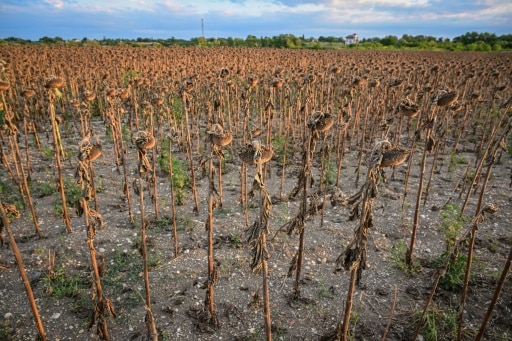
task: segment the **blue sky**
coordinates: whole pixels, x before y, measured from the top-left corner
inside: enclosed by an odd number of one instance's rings
[[[231,37],[245,38],[250,34],[260,37],[287,34],[309,37],[329,36],[342,37],[357,32],[361,38],[382,37],[388,35],[429,35],[438,37],[451,38],[473,31],[495,33],[499,35],[512,33],[512,0],[326,0],[322,1],[302,0],[295,1],[285,0],[90,0],[0,0],[0,38],[14,37],[35,40],[45,36],[69,39],[86,37],[90,39],[115,38],[174,38],[188,39],[201,36],[201,20],[203,20],[205,37]]]

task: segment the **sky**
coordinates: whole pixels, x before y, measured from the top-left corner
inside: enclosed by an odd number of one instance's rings
[[[246,38],[249,34],[258,37],[271,37],[283,34],[317,38],[321,36],[344,37],[356,32],[360,38],[383,37],[389,35],[400,37],[404,34],[415,35],[425,35],[452,39],[467,32],[489,32],[499,35],[512,33],[512,0],[298,0],[121,0],[0,0],[0,38],[15,37],[37,41],[41,37],[60,37],[64,39],[104,39],[131,39],[142,38],[165,39],[169,38],[186,39],[201,37],[204,33],[205,38]]]

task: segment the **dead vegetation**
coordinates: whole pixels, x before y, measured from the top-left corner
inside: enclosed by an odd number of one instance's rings
[[[426,339],[511,339],[512,325],[502,314],[509,314],[511,294],[509,282],[510,250],[511,121],[510,53],[488,53],[321,51],[219,48],[220,49],[26,46],[0,47],[3,68],[0,74],[1,170],[0,339],[74,339],[81,334],[102,339],[212,339],[231,337],[238,340],[277,339],[413,339],[420,334]],[[50,267],[44,267],[46,252],[55,252]],[[52,282],[52,293],[43,289]]]

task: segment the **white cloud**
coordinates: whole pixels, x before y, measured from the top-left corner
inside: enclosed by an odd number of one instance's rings
[[[74,36],[86,35],[128,37],[146,35],[165,36],[168,31],[174,36],[187,38],[198,34],[195,23],[204,17],[208,32],[217,37],[256,35],[276,35],[284,33],[313,36],[338,34],[341,30],[365,32],[369,35],[409,33],[420,30],[427,34],[457,34],[470,30],[495,32],[499,34],[510,33],[510,21],[512,17],[512,1],[506,0],[318,0],[144,0],[0,0],[0,17],[4,18],[2,28],[6,35],[32,38],[43,35],[50,36],[65,29]],[[53,15],[59,15],[59,28],[54,24]]]
[[[376,6],[383,7],[403,7],[407,8],[414,7],[425,7],[429,5],[430,1],[428,0],[354,0],[350,1],[342,0],[331,0],[327,3],[329,7],[338,8],[361,8],[362,10]]]
[[[62,0],[46,0],[44,1],[53,7],[59,8],[63,8],[64,6],[64,1]]]

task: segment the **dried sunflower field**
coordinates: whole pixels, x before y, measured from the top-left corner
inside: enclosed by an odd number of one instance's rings
[[[81,47],[21,45],[0,47],[0,340],[512,340],[512,287],[509,272],[512,256],[512,83],[511,53],[299,50],[235,48]]]

